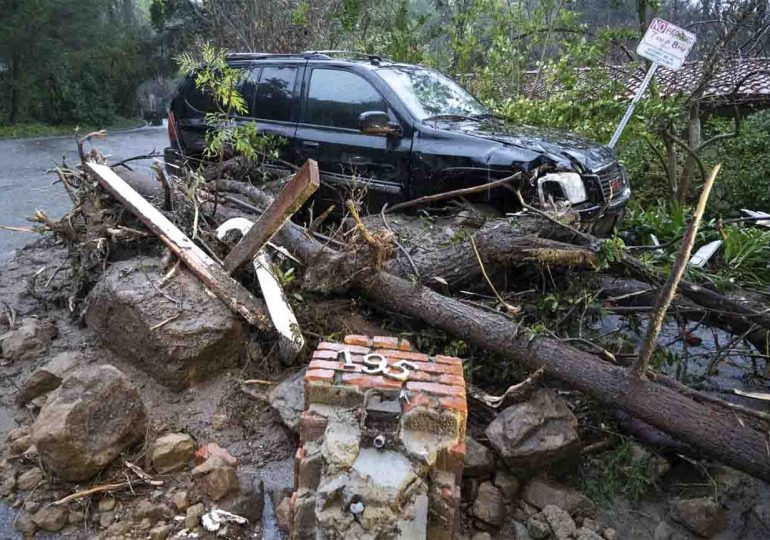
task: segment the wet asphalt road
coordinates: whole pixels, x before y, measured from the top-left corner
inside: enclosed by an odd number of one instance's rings
[[[55,219],[60,218],[71,206],[70,201],[60,183],[54,184],[56,175],[47,171],[62,163],[63,157],[70,166],[78,164],[77,147],[74,137],[52,137],[47,138],[0,140],[0,225],[28,227],[32,225],[26,219],[39,208]],[[161,153],[168,142],[166,127],[159,126],[109,133],[105,139],[95,139],[93,145],[114,162],[138,155],[148,154],[155,150]],[[0,229],[0,263],[10,260],[15,250],[35,239],[36,235]],[[138,171],[150,172],[151,159],[130,163],[131,167]]]

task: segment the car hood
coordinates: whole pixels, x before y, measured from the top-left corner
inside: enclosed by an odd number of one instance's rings
[[[577,168],[589,171],[594,171],[603,167],[617,159],[614,151],[609,147],[560,130],[527,126],[515,126],[499,120],[489,122],[468,122],[447,124],[444,129],[491,140],[510,146],[516,147],[547,155],[561,168],[573,169]]]

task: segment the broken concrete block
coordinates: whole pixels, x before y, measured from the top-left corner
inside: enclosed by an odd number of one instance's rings
[[[24,405],[40,396],[57,388],[65,377],[76,369],[80,363],[80,357],[79,353],[72,351],[66,351],[57,355],[46,364],[36,369],[22,386],[16,398],[18,404]]]
[[[47,351],[52,341],[58,334],[58,330],[54,321],[43,321],[30,317],[22,320],[20,327],[9,332],[3,340],[0,348],[3,358],[9,361],[15,361],[32,359]]]
[[[490,443],[512,469],[538,469],[570,456],[578,450],[580,442],[577,430],[577,419],[564,402],[548,390],[539,390],[527,401],[515,404],[502,411],[487,427],[486,434]]]
[[[299,416],[300,446],[295,457],[295,492],[289,500],[287,522],[294,538],[315,537],[317,531],[344,538],[383,537],[450,539],[454,535],[460,503],[460,488],[465,452],[465,428],[467,409],[462,363],[458,358],[439,356],[433,357],[414,351],[407,341],[389,337],[348,336],[343,343],[320,343],[304,376],[306,410]]]
[[[137,390],[122,372],[110,365],[101,365],[94,368],[81,369],[64,379],[60,387],[54,391],[32,426],[32,439],[46,468],[66,480],[73,481],[87,480],[95,475],[122,452],[143,438],[146,432],[147,412]]]
[[[116,263],[101,278],[89,295],[85,318],[88,326],[94,330],[114,353],[135,364],[160,382],[174,389],[182,389],[214,373],[236,364],[246,350],[247,338],[246,323],[209,292],[197,278],[182,267],[159,292],[163,269],[159,259],[143,259]]]

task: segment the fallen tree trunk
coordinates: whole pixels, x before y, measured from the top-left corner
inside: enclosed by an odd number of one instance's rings
[[[649,424],[702,451],[708,456],[762,479],[770,481],[770,457],[766,434],[738,421],[735,414],[720,407],[712,407],[695,401],[675,390],[653,382],[630,377],[627,370],[598,360],[594,356],[551,338],[532,336],[529,332],[520,330],[502,315],[480,310],[422,286],[417,286],[385,272],[377,272],[360,282],[360,291],[376,304],[421,320],[510,360],[522,363],[532,370],[544,367],[547,373],[613,407],[618,407]]]

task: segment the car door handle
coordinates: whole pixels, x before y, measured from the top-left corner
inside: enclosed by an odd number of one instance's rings
[[[310,148],[320,148],[320,143],[313,141],[302,141],[302,145],[305,147]]]

